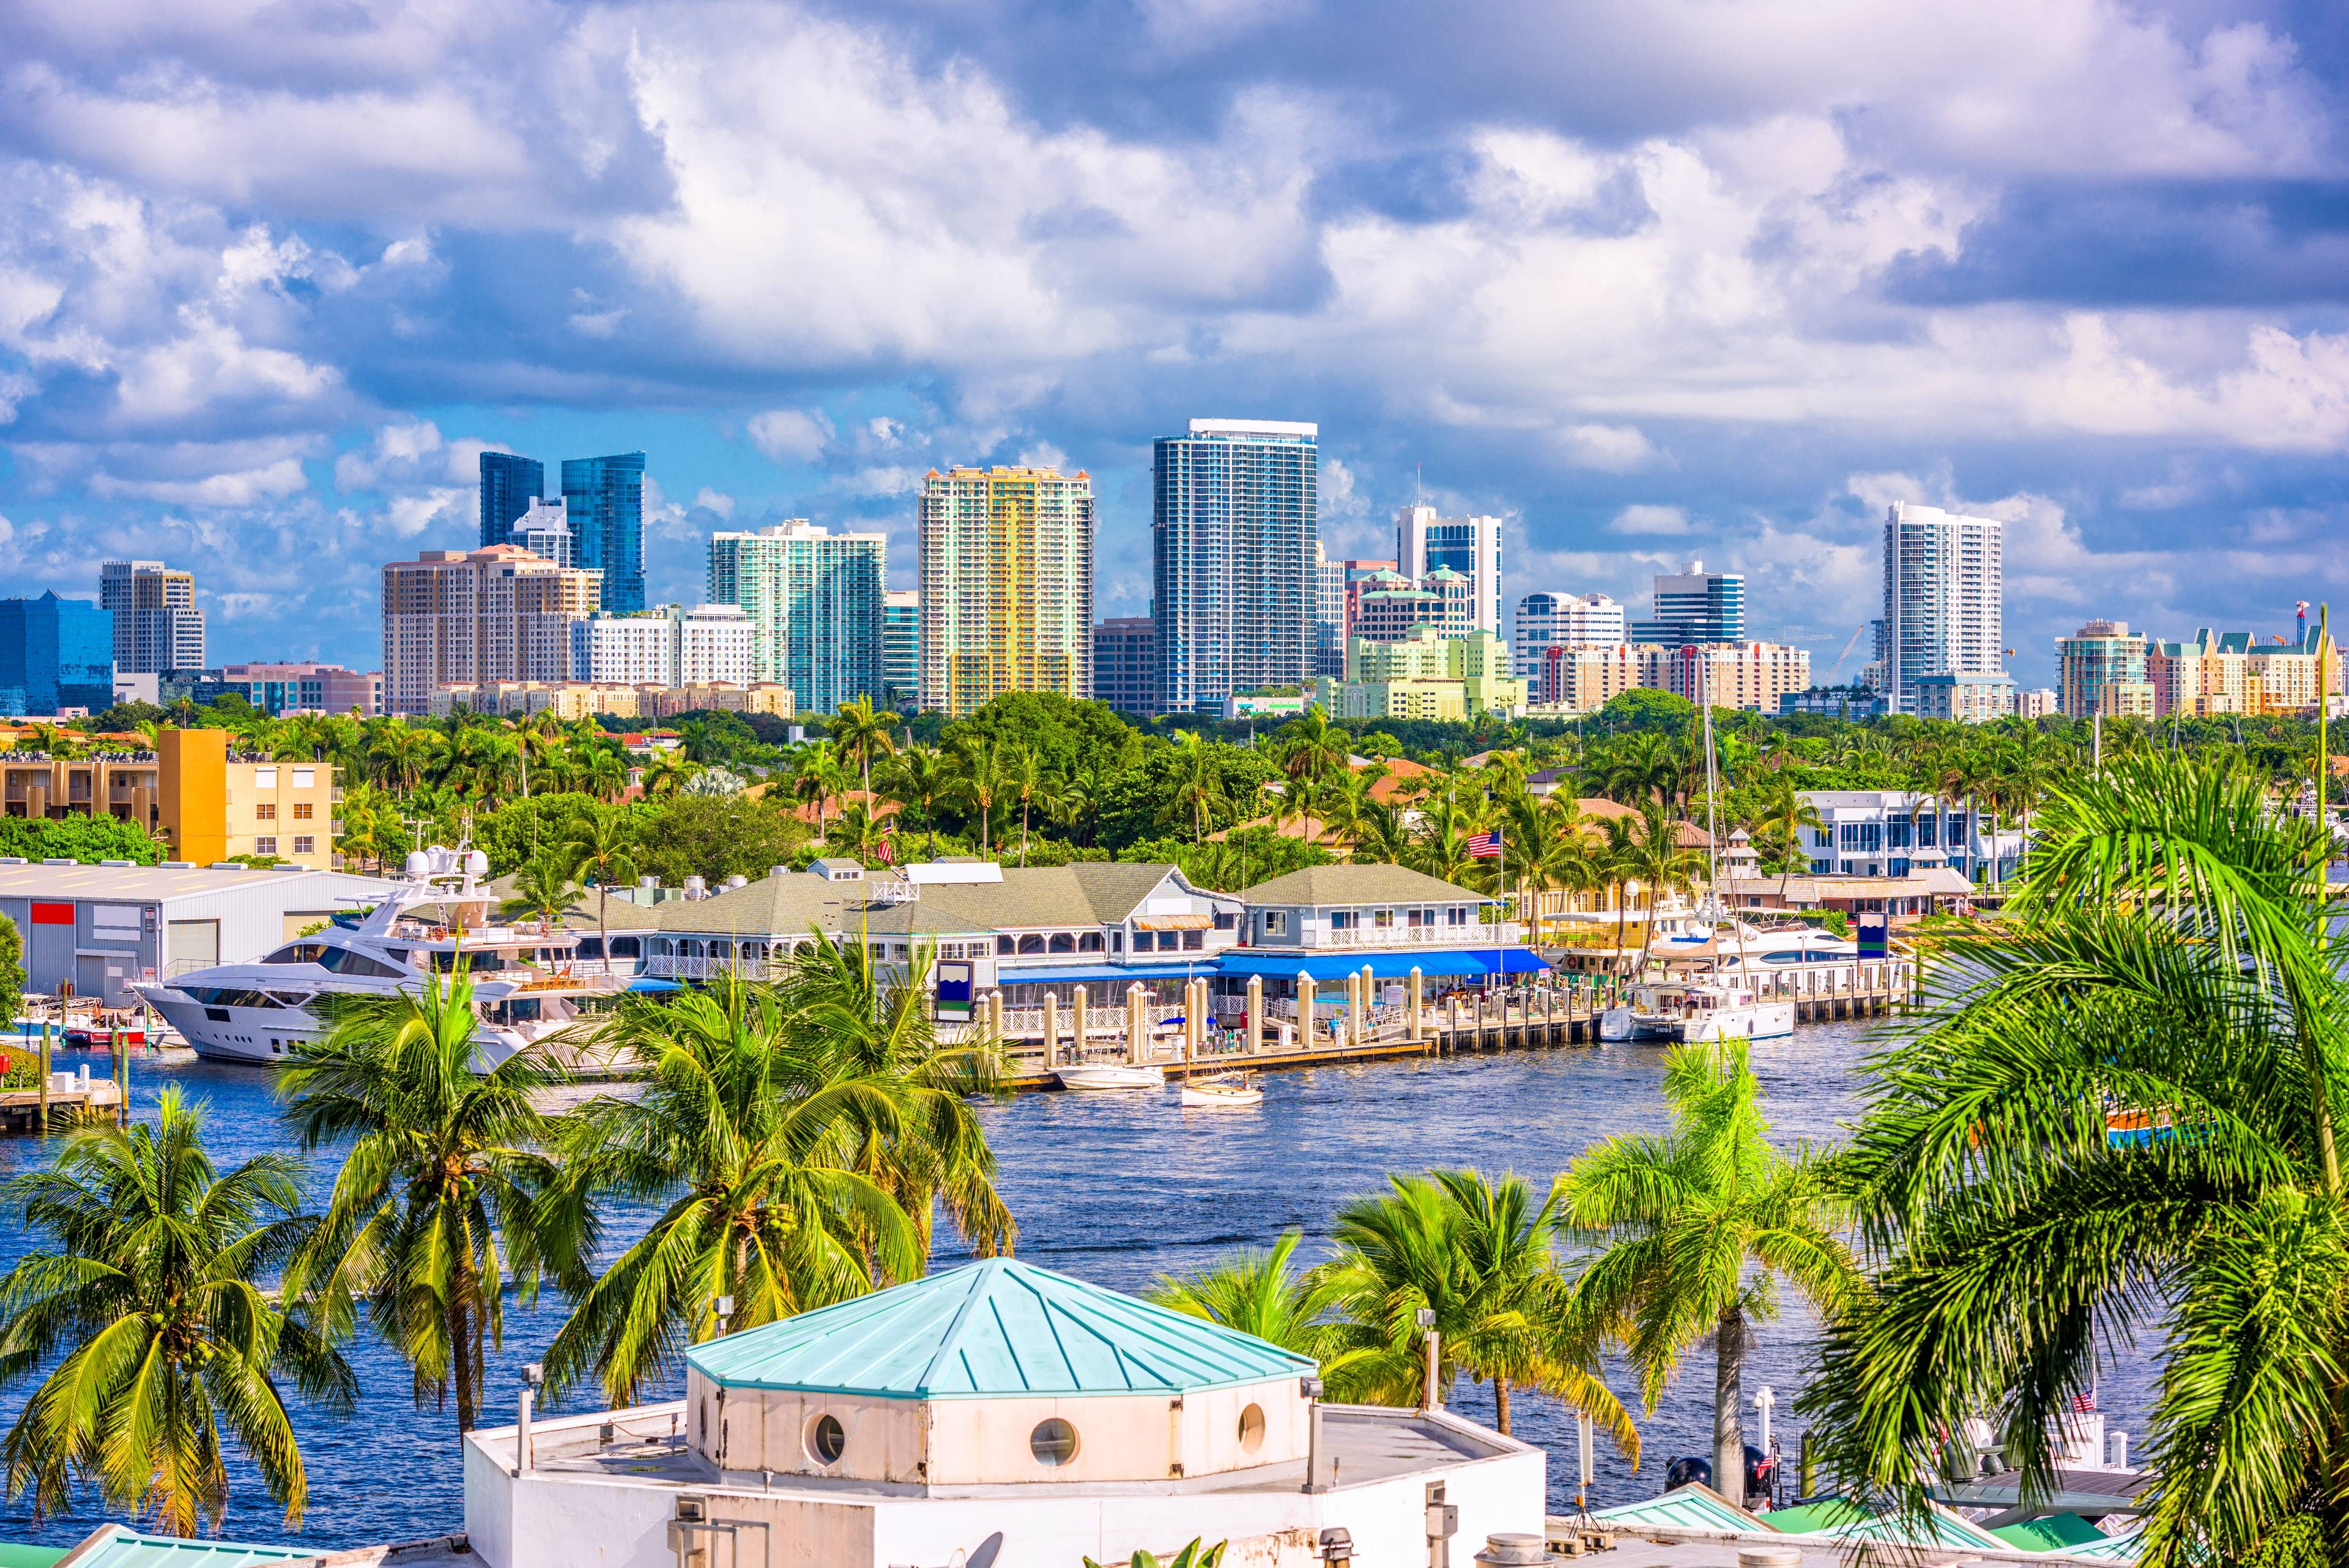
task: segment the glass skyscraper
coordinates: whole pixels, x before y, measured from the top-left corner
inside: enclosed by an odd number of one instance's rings
[[[1313,676],[1319,583],[1314,561],[1318,535],[1318,426],[1309,423],[1202,419],[1189,421],[1188,434],[1156,441],[1154,471],[1154,612],[1159,692],[1165,712],[1219,711],[1226,696],[1268,687],[1304,687]]]
[[[843,703],[863,696],[880,705],[885,701],[885,631],[886,535],[879,534],[835,535],[803,519],[793,519],[752,532],[719,532],[710,537],[708,555],[707,597],[710,603],[739,606],[754,624],[754,679],[791,685],[800,713],[828,717]]]
[[[91,601],[61,599],[51,590],[36,598],[0,599],[0,714],[47,717],[73,707],[98,714],[113,705],[114,617]]]
[[[562,490],[574,542],[574,566],[602,571],[602,607],[623,614],[646,608],[643,545],[643,497],[645,453],[637,452],[564,461],[561,467]]]
[[[1654,576],[1651,618],[1631,623],[1628,629],[1630,641],[1672,647],[1744,640],[1744,582],[1742,574],[1704,572],[1701,561],[1691,561],[1685,572]]]
[[[485,452],[480,455],[480,546],[484,547],[511,542],[512,524],[528,513],[533,503],[544,498],[544,466],[540,461],[511,453]]]
[[[918,590],[890,590],[885,595],[884,659],[884,680],[889,702],[902,709],[915,705],[918,700],[920,628],[920,595]]]

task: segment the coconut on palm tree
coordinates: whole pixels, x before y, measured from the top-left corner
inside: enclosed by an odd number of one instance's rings
[[[202,1143],[202,1109],[166,1089],[153,1126],[86,1127],[67,1137],[51,1167],[17,1177],[0,1190],[0,1203],[18,1211],[24,1230],[54,1244],[26,1251],[0,1282],[0,1385],[49,1371],[26,1399],[4,1443],[8,1494],[30,1494],[36,1514],[67,1510],[78,1480],[95,1482],[108,1508],[143,1516],[173,1535],[218,1527],[229,1500],[231,1449],[249,1459],[291,1527],[299,1524],[307,1502],[306,1474],[286,1405],[288,1393],[339,1417],[355,1407],[357,1378],[333,1345],[273,1289],[274,1277],[312,1236],[318,1221],[301,1210],[300,1162],[274,1150],[219,1173]]]
[[[1557,1180],[1553,1191],[1563,1227],[1599,1248],[1575,1284],[1576,1303],[1589,1324],[1620,1346],[1640,1376],[1643,1403],[1651,1413],[1685,1353],[1709,1337],[1714,1352],[1713,1473],[1714,1487],[1741,1502],[1744,1445],[1741,1379],[1757,1326],[1776,1317],[1781,1280],[1832,1320],[1860,1287],[1857,1265],[1841,1240],[1823,1168],[1800,1151],[1790,1157],[1771,1145],[1744,1041],[1678,1045],[1667,1052],[1663,1089],[1673,1124],[1666,1136],[1619,1135],[1590,1147]]]
[[[348,1141],[322,1226],[295,1271],[331,1332],[346,1332],[364,1307],[377,1333],[410,1364],[416,1404],[438,1407],[453,1392],[460,1431],[475,1424],[488,1344],[502,1344],[504,1293],[511,1284],[528,1296],[544,1276],[574,1281],[578,1260],[544,1246],[534,1205],[554,1172],[543,1147],[550,1127],[531,1096],[559,1075],[522,1053],[478,1073],[471,980],[460,963],[455,972],[393,994],[321,994],[313,1003],[330,1027],[324,1038],[297,1045],[277,1077],[285,1116],[305,1151]]]
[[[2333,1562],[2349,1552],[2349,1427],[2340,1370],[2349,1355],[2349,1197],[2338,1146],[2349,1059],[2349,1002],[2323,828],[2272,811],[2263,778],[2243,767],[2154,754],[2071,780],[2041,815],[2032,857],[2002,920],[1950,940],[1949,984],[1872,1064],[1878,1088],[1840,1163],[1877,1262],[1876,1288],[1829,1333],[1809,1407],[1841,1474],[1916,1502],[1919,1466],[1958,1419],[1987,1413],[2022,1467],[2025,1490],[2054,1488],[2046,1426],[2094,1385],[2100,1346],[2134,1344],[2157,1367],[2143,1563],[2249,1562],[2270,1537],[2313,1531]]]
[[[1390,1178],[1391,1192],[1350,1201],[1340,1209],[1332,1231],[1339,1251],[1319,1273],[1336,1315],[1328,1376],[1338,1398],[1404,1406],[1419,1402],[1424,1384],[1424,1353],[1417,1314],[1431,1310],[1438,1340],[1438,1395],[1460,1374],[1494,1384],[1497,1428],[1509,1432],[1513,1389],[1539,1390],[1593,1419],[1636,1465],[1640,1438],[1628,1413],[1595,1370],[1598,1343],[1555,1272],[1556,1202],[1536,1203],[1526,1180],[1511,1174],[1494,1181],[1471,1169]]]

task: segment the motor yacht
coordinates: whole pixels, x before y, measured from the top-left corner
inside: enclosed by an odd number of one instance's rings
[[[321,995],[390,995],[420,990],[428,976],[446,976],[460,963],[473,980],[476,1071],[487,1073],[514,1054],[535,1050],[554,1064],[573,1070],[596,1065],[577,1028],[583,1003],[614,996],[631,978],[576,960],[577,935],[554,924],[501,922],[483,882],[489,864],[481,851],[436,846],[407,857],[404,882],[373,909],[336,915],[324,929],[287,942],[252,962],[215,965],[133,987],[202,1058],[274,1066],[305,1043],[323,1037],[327,1027],[312,1006]]]
[[[1054,1076],[1062,1089],[1092,1092],[1163,1088],[1165,1082],[1163,1067],[1104,1062],[1065,1066],[1057,1070]]]
[[[1708,1043],[1732,1039],[1761,1040],[1792,1035],[1795,1025],[1795,1002],[1758,996],[1750,985],[1720,977],[1643,982],[1631,988],[1626,1002],[1609,1010],[1601,1019],[1601,1038],[1608,1040],[1663,1040]]]

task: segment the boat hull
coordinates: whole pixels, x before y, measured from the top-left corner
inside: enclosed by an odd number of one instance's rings
[[[1724,1010],[1678,1023],[1672,1037],[1685,1043],[1713,1043],[1732,1039],[1762,1040],[1791,1036],[1795,1031],[1795,1004],[1790,1002],[1775,1002]]]
[[[1599,1022],[1599,1039],[1604,1042],[1620,1042],[1633,1039],[1633,1011],[1628,1006],[1617,1006],[1609,1009],[1601,1014]]]
[[[1055,1079],[1063,1089],[1082,1092],[1098,1092],[1160,1088],[1164,1086],[1164,1073],[1160,1067],[1102,1064],[1066,1067],[1056,1071]]]

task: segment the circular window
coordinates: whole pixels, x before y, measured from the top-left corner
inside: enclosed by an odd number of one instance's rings
[[[837,1462],[844,1452],[845,1443],[844,1429],[837,1418],[828,1414],[819,1414],[809,1421],[805,1436],[805,1445],[810,1457],[819,1465],[829,1466]]]
[[[1040,1464],[1049,1467],[1064,1465],[1073,1459],[1077,1449],[1077,1437],[1072,1426],[1062,1418],[1053,1417],[1040,1423],[1031,1431],[1030,1445],[1031,1453]]]
[[[1260,1449],[1264,1441],[1266,1424],[1265,1414],[1257,1404],[1251,1403],[1245,1407],[1239,1416],[1237,1432],[1239,1444],[1244,1452],[1253,1454]]]

